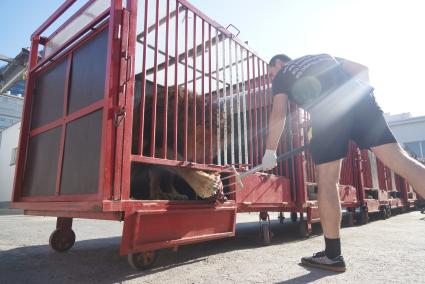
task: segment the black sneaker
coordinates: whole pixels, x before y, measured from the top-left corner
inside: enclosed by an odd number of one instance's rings
[[[324,251],[316,253],[311,257],[304,257],[301,259],[301,263],[307,266],[320,268],[337,272],[343,272],[346,270],[346,266],[342,255],[336,257],[331,259],[327,257]]]

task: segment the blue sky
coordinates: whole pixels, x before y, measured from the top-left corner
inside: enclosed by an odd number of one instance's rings
[[[241,30],[240,38],[244,41],[249,41],[249,45],[267,60],[276,53],[285,53],[294,58],[307,54],[326,53],[356,61],[369,66],[372,84],[376,87],[376,96],[384,111],[393,113],[410,112],[416,115],[425,115],[425,92],[424,88],[425,44],[423,36],[425,1],[414,0],[269,0],[260,2],[256,0],[192,0],[191,3],[217,22],[225,26],[231,23]],[[0,34],[0,54],[12,57],[18,53],[21,47],[28,47],[30,34],[64,1],[60,0],[40,0],[36,1],[20,0],[0,0],[0,10],[2,14]]]

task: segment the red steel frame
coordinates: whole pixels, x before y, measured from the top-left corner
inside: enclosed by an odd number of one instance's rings
[[[234,235],[236,212],[259,212],[270,211],[307,213],[308,227],[311,231],[311,222],[318,220],[317,201],[308,199],[307,188],[315,183],[313,162],[309,153],[298,154],[288,161],[281,162],[271,175],[252,175],[244,180],[246,188],[229,196],[229,201],[222,204],[212,204],[206,201],[146,201],[130,199],[131,163],[142,163],[191,168],[212,171],[224,170],[227,165],[213,164],[213,138],[206,139],[206,130],[213,131],[213,98],[223,99],[227,111],[227,98],[233,103],[233,91],[242,90],[247,109],[245,115],[248,139],[245,144],[249,160],[244,163],[253,166],[258,165],[266,145],[265,134],[272,102],[270,80],[267,75],[267,63],[242,42],[225,29],[184,0],[175,0],[174,85],[174,105],[168,106],[168,72],[171,62],[169,48],[172,44],[169,39],[171,17],[170,0],[166,0],[165,33],[164,102],[163,125],[157,124],[158,80],[159,26],[163,21],[159,19],[160,0],[155,0],[155,7],[150,8],[148,0],[144,4],[145,13],[142,63],[136,61],[136,42],[137,0],[128,0],[124,9],[121,0],[111,0],[111,8],[85,27],[49,57],[37,62],[39,45],[44,45],[50,40],[41,34],[60,17],[77,0],[67,0],[32,36],[28,78],[16,171],[12,207],[25,209],[29,215],[46,215],[67,218],[89,218],[125,221],[121,251],[123,254],[179,245]],[[60,196],[60,180],[67,123],[99,109],[103,109],[102,134],[100,153],[98,194]],[[109,29],[105,87],[103,99],[70,115],[66,111],[71,59],[75,50],[105,28]],[[29,138],[58,126],[62,126],[59,161],[54,196],[22,197],[22,182]],[[68,61],[64,95],[64,113],[60,119],[30,131],[31,109],[35,77],[46,71],[62,58]],[[350,154],[343,167],[340,192],[342,206],[351,209],[366,204],[364,180],[362,157],[356,147],[351,147]],[[143,156],[145,117],[141,114],[138,138],[137,153],[132,153],[132,135],[135,81],[135,67],[141,63],[141,95],[140,113],[144,114],[146,107],[152,107],[152,119],[149,155]],[[279,154],[305,144],[307,115],[291,103],[288,109],[288,128],[282,135]],[[154,39],[153,101],[151,106],[146,105],[147,58],[148,14],[155,10]],[[187,150],[189,127],[196,130],[196,94],[199,89],[202,93],[202,153],[196,153],[196,147]],[[232,53],[230,46],[234,43],[236,53],[239,47],[241,56],[227,66],[225,57],[220,70],[213,70],[213,59],[219,60],[217,52],[213,58],[213,49],[223,40],[223,56],[225,40],[229,41],[229,57]],[[189,222],[192,227],[178,228],[170,241],[160,240],[170,220],[178,222]],[[178,64],[184,64],[184,110],[178,110]],[[234,66],[240,67],[242,82],[236,86],[231,77],[230,94],[227,94],[226,68],[230,68],[230,77]],[[189,115],[188,69],[192,68],[193,113]],[[164,128],[161,156],[156,154],[156,127]],[[220,88],[213,92],[213,74],[223,70],[223,79],[215,78],[217,85],[222,81],[224,97],[220,95]],[[183,122],[183,157],[178,157],[178,126]],[[189,23],[189,12],[193,17],[193,39],[191,51],[188,43]],[[173,137],[167,137],[168,111],[173,113]],[[184,13],[184,35],[179,34],[179,17],[181,6]],[[404,186],[403,199],[407,200],[408,185],[399,177],[396,183]],[[94,32],[80,39],[85,33],[105,19],[109,19]],[[156,217],[159,223],[150,229],[140,225],[152,222]],[[179,39],[184,36],[184,53],[179,55]],[[172,156],[167,153],[168,139],[172,139]],[[201,85],[197,88],[197,72],[202,72]],[[202,31],[200,50],[197,41],[198,30]],[[184,237],[185,229],[193,229],[193,235]],[[178,122],[178,111],[184,112],[184,120]],[[201,57],[201,66],[197,68],[198,51]],[[204,217],[201,222],[194,216],[194,212]],[[222,226],[219,218],[224,218],[229,222]],[[159,240],[145,240],[142,234]],[[192,136],[192,144],[196,145],[196,135]],[[201,163],[197,163],[196,155],[200,155]],[[193,64],[189,66],[189,57],[193,58]],[[121,117],[120,124],[115,121],[116,117]],[[211,229],[208,235],[202,233],[207,229]],[[192,125],[187,125],[192,114]],[[232,153],[234,136],[232,131]],[[60,29],[73,19],[74,15]],[[382,183],[389,187],[387,180]],[[206,111],[210,117],[206,121]],[[196,25],[199,18],[201,26]],[[209,101],[209,108],[204,104]]]

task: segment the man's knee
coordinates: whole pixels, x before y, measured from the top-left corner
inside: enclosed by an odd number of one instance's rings
[[[328,184],[330,185],[338,183],[340,174],[340,168],[341,162],[342,161],[338,160],[337,161],[333,161],[328,163],[317,165],[316,168],[317,182],[324,185]]]

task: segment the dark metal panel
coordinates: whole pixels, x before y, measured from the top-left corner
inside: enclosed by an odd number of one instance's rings
[[[61,186],[60,195],[76,194],[87,194],[96,193],[98,189],[99,163],[101,137],[102,115],[102,110],[99,110],[72,122],[67,125],[66,134],[62,173]]]
[[[37,128],[53,121],[61,117],[63,113],[64,87],[66,76],[67,64],[67,60],[63,60],[58,63],[48,71],[36,79],[35,85],[34,98],[32,117],[31,129]]]
[[[83,45],[74,53],[72,67],[70,92],[68,113],[72,113],[97,101],[103,99],[104,95],[106,65],[107,49],[108,29],[105,29],[88,42]]]
[[[42,195],[45,196],[54,195],[55,191],[55,184],[59,150],[59,144],[61,132],[61,127],[57,127],[34,137],[30,139],[28,150],[28,158],[25,172],[23,194],[25,196],[38,196]]]

